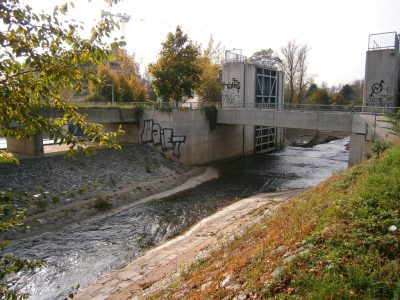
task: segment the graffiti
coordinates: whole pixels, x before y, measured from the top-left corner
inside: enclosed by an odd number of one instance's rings
[[[225,82],[222,84],[223,88],[223,90],[225,90],[225,86],[228,90],[231,89],[237,89],[237,92],[239,92],[240,88],[240,82],[234,78],[232,78],[232,83],[229,83],[225,84]]]
[[[382,81],[381,79],[380,83],[377,83],[373,84],[372,88],[372,92],[369,96],[370,99],[374,94],[378,94],[382,91],[383,87],[382,88],[382,83],[384,83],[383,79]]]
[[[154,146],[160,146],[164,152],[171,150],[173,151],[173,156],[179,159],[181,157],[180,150],[180,145],[185,143],[187,139],[185,135],[176,135],[173,129],[169,128],[163,128],[159,123],[155,123],[153,119],[144,120],[143,127],[143,131],[141,135],[142,143],[153,143]]]
[[[383,85],[384,81],[382,80],[378,83],[376,83],[372,85],[371,90],[371,94],[369,94],[369,96],[366,100],[366,106],[377,107],[391,107],[393,104],[393,96],[389,94],[393,93],[392,92],[392,88],[388,87],[384,89]],[[384,91],[383,93],[381,92]]]
[[[240,86],[240,82],[234,78],[232,78],[232,82],[230,83],[224,83],[222,84],[223,88],[222,95],[222,102],[225,103],[234,103],[241,102],[240,96],[239,94]]]
[[[222,94],[222,102],[225,103],[232,103],[241,102],[240,96],[236,90],[224,90]]]

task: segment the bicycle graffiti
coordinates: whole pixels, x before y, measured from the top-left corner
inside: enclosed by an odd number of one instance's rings
[[[379,107],[388,107],[393,106],[392,100],[393,96],[391,95],[392,91],[392,87],[388,87],[384,89],[383,84],[384,84],[384,80],[382,80],[378,83],[376,83],[372,85],[370,94],[366,101],[366,106]]]

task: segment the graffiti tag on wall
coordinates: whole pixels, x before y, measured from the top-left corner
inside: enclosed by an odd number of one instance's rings
[[[173,156],[179,159],[181,157],[180,150],[180,145],[185,143],[187,139],[185,135],[175,135],[173,128],[163,128],[159,123],[155,123],[153,119],[144,120],[143,129],[141,136],[142,143],[153,143],[154,146],[160,146],[164,152],[171,150],[173,151]]]
[[[232,103],[241,102],[240,95],[239,96],[240,86],[240,82],[234,78],[232,78],[232,82],[230,83],[224,83],[222,84],[223,88],[222,97],[222,102],[225,103]]]
[[[394,105],[393,100],[392,89],[393,88],[389,87],[384,88],[383,84],[385,83],[382,79],[379,83],[376,83],[372,85],[370,94],[366,101],[366,106],[379,107],[390,107]]]

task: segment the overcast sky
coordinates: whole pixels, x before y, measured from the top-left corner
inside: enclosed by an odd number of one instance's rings
[[[312,49],[309,53],[309,72],[317,74],[316,83],[327,82],[329,86],[364,78],[365,64],[365,54],[367,50],[369,34],[393,31],[400,33],[400,0],[338,0],[334,1],[314,0],[264,0],[232,1],[208,0],[198,1],[176,0],[144,0],[140,1],[126,0],[110,8],[101,0],[93,0],[90,4],[85,0],[75,0],[75,9],[70,11],[69,17],[78,20],[83,20],[89,29],[93,24],[93,19],[100,19],[102,9],[115,13],[128,13],[132,18],[126,25],[127,52],[136,52],[138,58],[142,58],[144,66],[156,61],[162,43],[166,38],[169,31],[174,32],[177,25],[181,26],[190,39],[206,46],[211,34],[216,42],[221,42],[225,49],[242,49],[242,54],[249,57],[255,52],[264,49],[271,48],[279,53],[281,48],[290,40],[296,39],[299,44],[306,44]],[[56,0],[24,0],[36,9],[48,9],[66,1]]]

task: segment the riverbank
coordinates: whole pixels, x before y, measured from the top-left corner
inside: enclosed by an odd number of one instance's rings
[[[13,281],[24,287],[24,291],[32,294],[32,299],[57,299],[67,292],[71,286],[92,284],[98,276],[102,276],[145,253],[169,239],[180,234],[201,220],[232,203],[256,193],[261,193],[313,186],[327,177],[345,168],[347,156],[344,146],[345,141],[337,141],[312,148],[297,148],[289,147],[276,153],[260,156],[250,156],[243,159],[231,162],[221,169],[222,176],[198,187],[158,201],[152,201],[134,208],[125,210],[117,215],[87,224],[75,225],[67,229],[22,240],[9,247],[8,251],[22,257],[43,258],[48,264],[31,274],[22,274]]]
[[[75,295],[74,299],[80,300],[99,299],[115,300],[134,299],[150,294],[163,288],[179,275],[179,271],[185,268],[191,262],[207,256],[210,251],[208,247],[214,244],[217,240],[226,235],[231,236],[236,232],[240,232],[251,223],[261,219],[263,215],[272,213],[275,208],[289,199],[303,192],[303,190],[293,190],[284,192],[260,194],[241,200],[222,209],[216,213],[202,220],[185,233],[151,250],[144,255],[121,268],[100,279],[96,284],[87,288]]]
[[[208,254],[183,269],[182,273],[174,278],[157,292],[150,294],[147,299],[277,299],[397,299],[400,295],[398,274],[400,270],[399,256],[400,222],[398,191],[400,184],[400,147],[396,145],[378,158],[373,158],[357,166],[329,178],[319,185],[288,201],[276,208],[272,214],[264,214],[255,224],[244,229],[241,234],[234,234],[232,238],[220,240],[217,246],[211,248]]]

